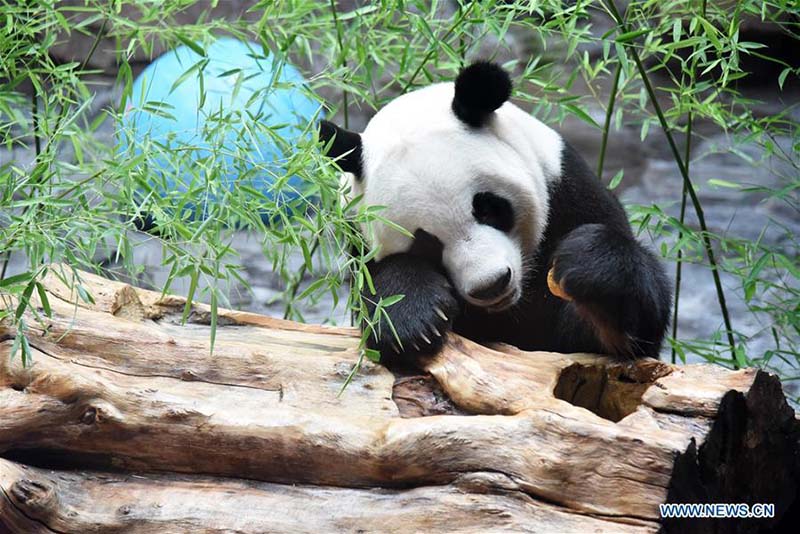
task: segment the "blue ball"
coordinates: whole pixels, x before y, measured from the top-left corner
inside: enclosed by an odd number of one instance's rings
[[[122,121],[119,149],[125,153],[130,142],[137,156],[145,152],[149,175],[158,176],[148,182],[162,198],[176,191],[198,193],[189,207],[193,216],[203,217],[218,196],[211,191],[230,190],[245,184],[275,200],[276,195],[275,181],[280,180],[280,198],[294,198],[304,189],[301,180],[295,176],[286,178],[286,160],[302,137],[311,131],[310,123],[322,117],[321,104],[310,95],[303,77],[293,65],[264,58],[261,46],[222,36],[205,48],[205,58],[188,46],[182,46],[162,55],[145,68],[133,83],[131,96]],[[220,117],[226,115],[226,126],[220,127]]]

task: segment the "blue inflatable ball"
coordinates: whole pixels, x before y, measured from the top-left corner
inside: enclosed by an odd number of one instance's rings
[[[191,216],[204,217],[211,203],[217,202],[219,186],[230,191],[244,183],[276,201],[296,198],[303,190],[303,183],[295,176],[286,178],[286,161],[301,137],[311,131],[310,123],[322,117],[321,104],[309,95],[304,78],[293,65],[264,56],[262,46],[223,36],[205,47],[205,57],[188,46],[182,46],[164,54],[151,63],[134,81],[119,135],[120,152],[126,152],[131,142],[136,155],[144,155],[148,173],[154,177],[149,182],[151,189],[164,198],[176,191],[182,194],[191,191],[191,203],[180,208],[191,211]]]

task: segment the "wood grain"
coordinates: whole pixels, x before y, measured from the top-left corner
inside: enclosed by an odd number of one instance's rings
[[[214,353],[210,354],[208,308],[194,303],[187,324],[179,324],[185,301],[80,272],[81,282],[94,296],[94,304],[80,303],[57,275],[46,280],[53,317],[28,320],[34,364],[27,368],[9,358],[13,334],[0,324],[0,438],[1,518],[12,532],[101,532],[426,531],[649,532],[665,526],[691,532],[692,524],[661,524],[658,504],[692,499],[713,502],[775,502],[781,515],[795,506],[798,475],[798,424],[774,377],[755,370],[730,371],[710,366],[677,367],[653,360],[621,362],[594,355],[524,352],[508,346],[485,347],[452,335],[442,352],[404,374],[367,362],[342,394],[340,389],[358,357],[358,336],[354,329],[311,326],[221,309]],[[779,518],[751,525],[755,528],[778,524]]]

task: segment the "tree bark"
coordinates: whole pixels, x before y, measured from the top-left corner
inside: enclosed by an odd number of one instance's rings
[[[797,515],[798,423],[775,376],[753,369],[734,371],[707,365],[674,366],[653,360],[621,362],[595,355],[524,352],[508,346],[484,347],[452,334],[443,352],[421,363],[421,370],[389,369],[367,361],[342,393],[341,388],[358,358],[358,334],[354,329],[304,325],[242,312],[220,310],[214,352],[210,353],[209,307],[195,303],[186,325],[180,325],[184,301],[80,272],[82,284],[95,300],[85,305],[56,275],[45,280],[53,316],[27,319],[34,363],[29,367],[9,358],[14,333],[0,324],[0,462],[0,523],[13,532],[245,532],[410,531],[655,532],[746,532],[779,526]],[[662,521],[658,505],[669,502],[775,503],[775,519]]]

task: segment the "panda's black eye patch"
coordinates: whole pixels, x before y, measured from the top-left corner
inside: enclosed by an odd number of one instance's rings
[[[473,196],[473,215],[479,223],[488,225],[504,232],[508,232],[514,227],[514,212],[511,204],[507,199],[490,192],[479,192]]]

